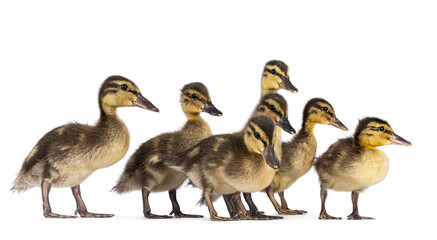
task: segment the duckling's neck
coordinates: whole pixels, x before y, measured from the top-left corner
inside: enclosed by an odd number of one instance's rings
[[[200,117],[200,113],[185,113],[185,114],[187,118],[187,120],[192,121],[202,120],[201,115]]]
[[[278,93],[278,90],[280,89],[272,88],[266,88],[262,87],[261,92],[261,97],[265,96],[265,95],[273,93],[272,94]]]
[[[304,119],[302,126],[302,130],[300,131],[304,131],[311,134],[312,136],[313,134],[315,125],[317,124],[313,122],[308,120],[307,118],[305,121]]]
[[[103,104],[100,103],[99,105],[100,109],[100,116],[102,117],[106,115],[113,115],[117,116],[117,108],[115,107],[110,106]]]

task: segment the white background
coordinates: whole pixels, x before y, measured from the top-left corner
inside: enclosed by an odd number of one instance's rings
[[[233,1],[152,1],[148,3],[137,1],[77,1],[66,3],[58,1],[1,1],[0,6],[1,139],[1,159],[0,176],[2,236],[17,239],[31,237],[51,239],[84,237],[145,239],[166,237],[195,238],[238,238],[284,237],[291,239],[299,237],[355,238],[362,239],[388,237],[435,238],[436,199],[434,195],[436,179],[435,134],[436,105],[435,89],[437,54],[437,8],[433,1],[379,1]],[[140,191],[120,196],[109,192],[121,173],[127,160],[141,143],[161,133],[176,130],[183,125],[185,118],[179,106],[179,89],[188,82],[201,81],[208,87],[214,104],[225,114],[220,118],[203,114],[215,134],[240,130],[260,96],[260,79],[264,63],[272,59],[280,59],[290,66],[291,81],[299,90],[298,94],[279,91],[288,100],[290,123],[300,130],[303,105],[312,97],[323,97],[333,105],[339,118],[351,131],[345,132],[329,126],[319,126],[314,130],[319,144],[318,155],[337,139],[352,134],[360,117],[374,116],[386,119],[398,134],[413,143],[412,147],[390,146],[381,148],[390,157],[390,170],[385,180],[360,195],[359,210],[362,215],[376,217],[375,221],[321,221],[317,219],[320,208],[318,179],[313,169],[285,193],[291,208],[308,210],[305,216],[286,216],[283,220],[269,221],[210,222],[206,206],[196,206],[201,191],[186,186],[178,191],[179,202],[183,212],[203,214],[203,219],[148,220],[143,218]],[[43,219],[40,189],[36,188],[21,194],[13,194],[9,189],[24,159],[39,139],[52,128],[73,121],[92,124],[98,119],[97,92],[104,79],[115,74],[124,76],[136,82],[143,94],[161,110],[159,114],[137,108],[120,109],[119,114],[130,130],[131,146],[125,158],[113,166],[97,171],[82,184],[82,194],[90,211],[117,214],[112,219]],[[327,201],[328,214],[345,218],[352,210],[350,193],[330,192]],[[73,214],[76,205],[69,189],[53,189],[50,196],[54,213]],[[150,195],[152,211],[157,214],[168,214],[172,208],[166,192]],[[265,194],[255,193],[254,200],[260,209],[269,214],[276,214]],[[214,203],[220,216],[228,216],[223,201]],[[284,141],[292,138],[283,132]]]

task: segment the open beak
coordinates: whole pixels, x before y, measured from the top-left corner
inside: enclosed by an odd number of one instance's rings
[[[139,93],[136,100],[132,102],[133,106],[139,107],[145,109],[156,112],[159,112],[159,109],[153,105],[150,101],[145,98],[140,94]]]
[[[279,83],[280,88],[284,89],[291,92],[296,93],[298,92],[298,89],[292,85],[288,77],[281,77],[282,81],[283,82]]]
[[[271,167],[276,171],[278,171],[280,166],[280,163],[275,153],[273,148],[268,145],[267,145],[263,151],[261,153],[267,164]]]
[[[288,133],[292,134],[292,135],[296,134],[296,133],[295,129],[291,126],[289,122],[288,117],[284,116],[277,122],[277,124],[278,126],[282,128],[282,129]]]
[[[222,116],[222,112],[215,107],[212,103],[213,102],[205,102],[204,109],[203,107],[203,112],[209,113],[210,114],[214,116]]]
[[[398,135],[394,133],[393,134],[393,138],[389,140],[392,144],[398,145],[411,146],[412,144],[412,143],[406,140]]]
[[[329,123],[329,125],[331,125],[338,128],[343,130],[348,131],[348,129],[335,115],[332,120]]]

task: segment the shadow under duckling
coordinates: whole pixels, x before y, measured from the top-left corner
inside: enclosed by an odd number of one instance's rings
[[[346,131],[349,129],[337,118],[334,109],[330,103],[324,99],[320,98],[313,98],[304,106],[302,128],[291,141],[282,143],[282,154],[281,167],[275,176],[272,182],[266,190],[268,196],[276,210],[280,214],[293,215],[307,213],[303,210],[290,210],[284,196],[284,190],[288,189],[291,185],[310,170],[314,162],[317,149],[317,142],[314,133],[314,128],[316,124],[325,124],[333,126]],[[280,206],[274,197],[274,193],[279,193],[281,204]]]
[[[327,214],[325,206],[325,202],[327,197],[327,189],[331,189],[335,191],[352,191],[353,212],[348,216],[348,220],[370,219],[374,218],[360,216],[358,210],[358,201],[359,193],[370,186],[378,183],[384,179],[388,171],[389,165],[389,161],[387,155],[375,147],[393,144],[411,146],[410,142],[395,134],[388,122],[378,118],[368,117],[359,121],[354,136],[338,140],[336,143],[332,144],[326,152],[316,160],[315,167],[320,179],[321,212],[318,219],[342,219],[337,217],[333,217]]]
[[[171,216],[152,214],[149,201],[149,196],[150,192],[155,192],[168,191],[173,209],[171,213],[177,218],[190,217],[201,217],[203,216],[186,214],[182,213],[176,198],[176,189],[179,188],[186,179],[185,174],[173,170],[165,165],[161,159],[162,155],[174,154],[187,149],[198,143],[199,141],[212,135],[209,125],[201,118],[200,113],[205,112],[215,116],[221,116],[222,114],[211,102],[211,98],[206,86],[199,82],[185,84],[181,91],[181,103],[183,111],[188,119],[182,129],[174,132],[161,134],[143,143],[127,162],[125,169],[113,190],[118,193],[124,193],[136,190],[142,190],[143,202],[143,210],[145,218],[171,218]]]
[[[41,185],[43,201],[43,215],[47,218],[72,218],[77,217],[57,214],[52,212],[49,200],[49,193],[52,187],[71,187],[77,206],[75,216],[78,212],[81,217],[112,217],[114,214],[99,214],[88,212],[80,192],[80,184],[97,169],[108,167],[122,159],[128,150],[130,138],[128,130],[126,126],[116,113],[118,107],[134,106],[158,112],[159,110],[150,102],[142,96],[138,87],[130,80],[121,76],[111,76],[104,81],[100,89],[98,98],[100,111],[100,118],[94,126],[72,123],[55,128],[42,137],[26,158],[11,190],[20,192]]]
[[[280,165],[273,149],[274,131],[276,124],[269,118],[265,116],[257,116],[250,119],[247,124],[243,133],[214,135],[203,140],[193,147],[187,150],[177,154],[168,156],[164,158],[165,164],[174,169],[187,175],[193,185],[203,190],[203,197],[208,206],[211,220],[238,220],[238,218],[228,218],[218,216],[216,211],[213,206],[213,198],[225,194],[235,194],[239,197],[241,192],[255,192],[260,190],[266,188],[273,178]],[[240,211],[245,211],[244,206],[237,204]]]

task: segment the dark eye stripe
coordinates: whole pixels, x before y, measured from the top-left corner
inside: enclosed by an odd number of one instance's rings
[[[271,70],[267,68],[265,70],[270,73],[274,75],[278,76],[282,78],[284,78],[286,77],[280,74],[280,73],[275,70],[277,72],[274,72]]]
[[[313,106],[323,111],[324,111],[322,106],[318,105],[319,104],[314,104]],[[332,117],[334,117],[334,114],[333,113],[329,111],[330,112],[325,112],[327,113]]]
[[[204,103],[208,102],[206,101],[208,100],[203,99],[198,95],[196,93],[197,97],[196,100],[199,100],[203,102]],[[192,98],[192,94],[186,93],[184,95],[190,98]]]
[[[256,130],[250,125],[249,126],[255,136],[255,134]],[[259,138],[260,142],[261,140],[264,145],[265,148],[267,145],[267,143],[261,138],[260,140]]]
[[[270,104],[266,102],[264,102],[260,105],[266,106],[269,110],[273,112],[280,117],[284,116],[283,115],[282,113],[277,110],[278,109],[273,110],[269,108]]]
[[[376,127],[373,126],[369,127],[370,130],[375,131],[380,131],[379,128],[380,127]],[[393,131],[392,131],[385,129],[384,133],[385,132],[389,134],[392,135],[393,135]]]
[[[124,84],[120,85],[113,83],[114,84],[109,84],[108,83],[107,88],[116,88],[121,90],[121,86]],[[137,95],[140,93],[134,90],[130,89],[126,92],[130,92],[136,95]]]

